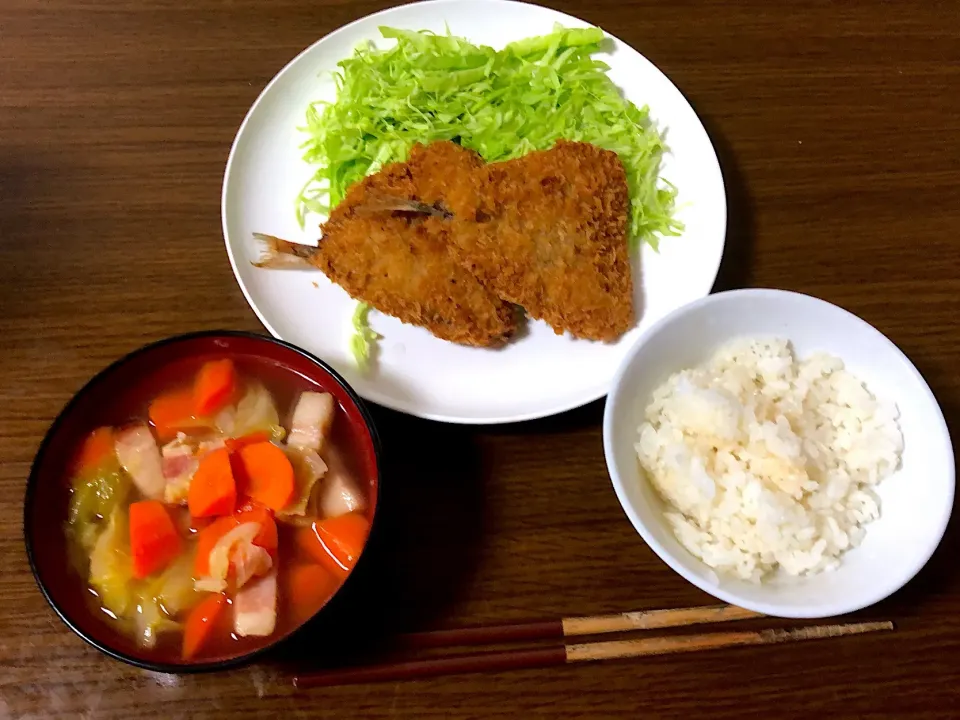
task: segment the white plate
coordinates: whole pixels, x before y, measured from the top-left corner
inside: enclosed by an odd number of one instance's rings
[[[568,410],[604,396],[625,353],[650,325],[674,309],[708,294],[716,277],[724,246],[726,219],[725,191],[715,152],[697,116],[675,86],[641,54],[614,37],[611,52],[603,54],[612,78],[634,104],[650,106],[651,116],[665,134],[672,153],[665,158],[662,175],[678,187],[678,217],[687,227],[682,237],[664,239],[659,254],[647,247],[633,260],[639,325],[612,345],[557,336],[542,322],[529,321],[527,334],[500,350],[471,349],[438,340],[424,330],[375,313],[370,322],[381,335],[377,368],[366,375],[356,370],[348,346],[353,301],[321,273],[256,269],[250,263],[258,256],[252,234],[259,231],[298,241],[315,243],[321,218],[311,217],[306,231],[300,230],[294,215],[295,197],[315,170],[301,160],[302,127],[309,102],[336,97],[330,73],[361,41],[374,40],[380,48],[388,46],[377,30],[382,25],[455,34],[497,48],[515,40],[550,32],[556,22],[568,27],[590,26],[581,20],[543,7],[504,0],[434,0],[390,9],[356,21],[323,38],[295,58],[265,88],[240,127],[226,167],[222,201],[223,232],[232,267],[246,298],[267,329],[275,336],[307,349],[332,364],[365,399],[420,417],[458,423],[498,423],[538,418]]]

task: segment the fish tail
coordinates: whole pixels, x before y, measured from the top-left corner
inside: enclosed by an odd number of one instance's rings
[[[262,233],[253,233],[254,238],[257,242],[260,250],[260,259],[252,264],[259,268],[284,269],[311,269],[316,268],[311,261],[317,251],[317,247],[296,243]]]

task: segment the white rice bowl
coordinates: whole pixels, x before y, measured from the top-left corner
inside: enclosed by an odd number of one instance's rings
[[[822,353],[797,361],[786,339],[739,339],[721,348],[706,364],[676,373],[654,390],[635,447],[645,475],[667,503],[666,519],[682,545],[714,570],[758,583],[778,570],[793,576],[837,569],[842,554],[862,541],[865,524],[880,517],[879,501],[872,488],[898,468],[904,441],[896,422],[896,407],[883,405],[844,367],[841,359]]]
[[[615,491],[628,518],[650,548],[677,573],[707,593],[741,607],[780,617],[820,618],[851,612],[886,598],[915,576],[938,546],[952,511],[955,479],[953,449],[939,405],[915,367],[887,338],[857,317],[824,301],[792,292],[752,289],[719,293],[687,305],[656,324],[635,343],[616,372],[606,404],[603,431],[604,452]],[[737,349],[757,356],[731,364],[727,373],[702,370],[718,351],[739,340],[763,338],[764,349]],[[682,439],[685,426],[706,426],[723,437],[705,447],[690,446]],[[732,368],[744,362],[762,369],[762,381],[751,394],[743,373]],[[784,482],[751,484],[743,465],[749,460],[752,475],[765,467]],[[804,472],[774,473],[766,463],[797,469],[801,458]],[[647,564],[624,570],[641,575],[657,570]],[[640,455],[654,472],[645,471]]]

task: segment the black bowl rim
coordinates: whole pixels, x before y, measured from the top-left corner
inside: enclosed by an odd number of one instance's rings
[[[234,658],[206,663],[180,664],[153,662],[141,659],[115,649],[82,631],[53,599],[41,579],[33,548],[31,511],[34,503],[38,468],[50,442],[81,397],[87,394],[115,370],[131,360],[163,346],[196,339],[213,337],[244,338],[272,343],[299,354],[328,373],[341,387],[358,408],[372,442],[377,480],[377,492],[371,520],[371,536],[375,525],[380,503],[382,478],[382,453],[379,435],[369,410],[359,395],[333,367],[313,354],[293,344],[268,335],[247,331],[225,330],[207,330],[176,335],[147,344],[119,358],[98,372],[83,385],[64,406],[46,431],[35,455],[27,481],[24,502],[23,531],[27,557],[35,581],[45,599],[63,623],[88,644],[108,656],[142,669],[166,674],[191,674],[226,670],[247,664],[281,644],[318,616],[330,602],[325,603],[311,616],[292,630],[261,647]],[[362,550],[356,564],[334,595],[339,594],[354,575],[364,555]]]

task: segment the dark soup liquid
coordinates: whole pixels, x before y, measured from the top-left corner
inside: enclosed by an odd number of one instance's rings
[[[228,354],[211,354],[170,363],[122,385],[92,415],[89,431],[78,444],[63,477],[67,508],[63,529],[71,575],[90,612],[109,628],[111,646],[156,663],[200,663],[235,657],[269,644],[309,619],[334,595],[350,572],[367,539],[376,499],[376,474],[363,450],[366,430],[350,419],[340,401],[342,388],[324,388],[290,368],[268,360]]]

